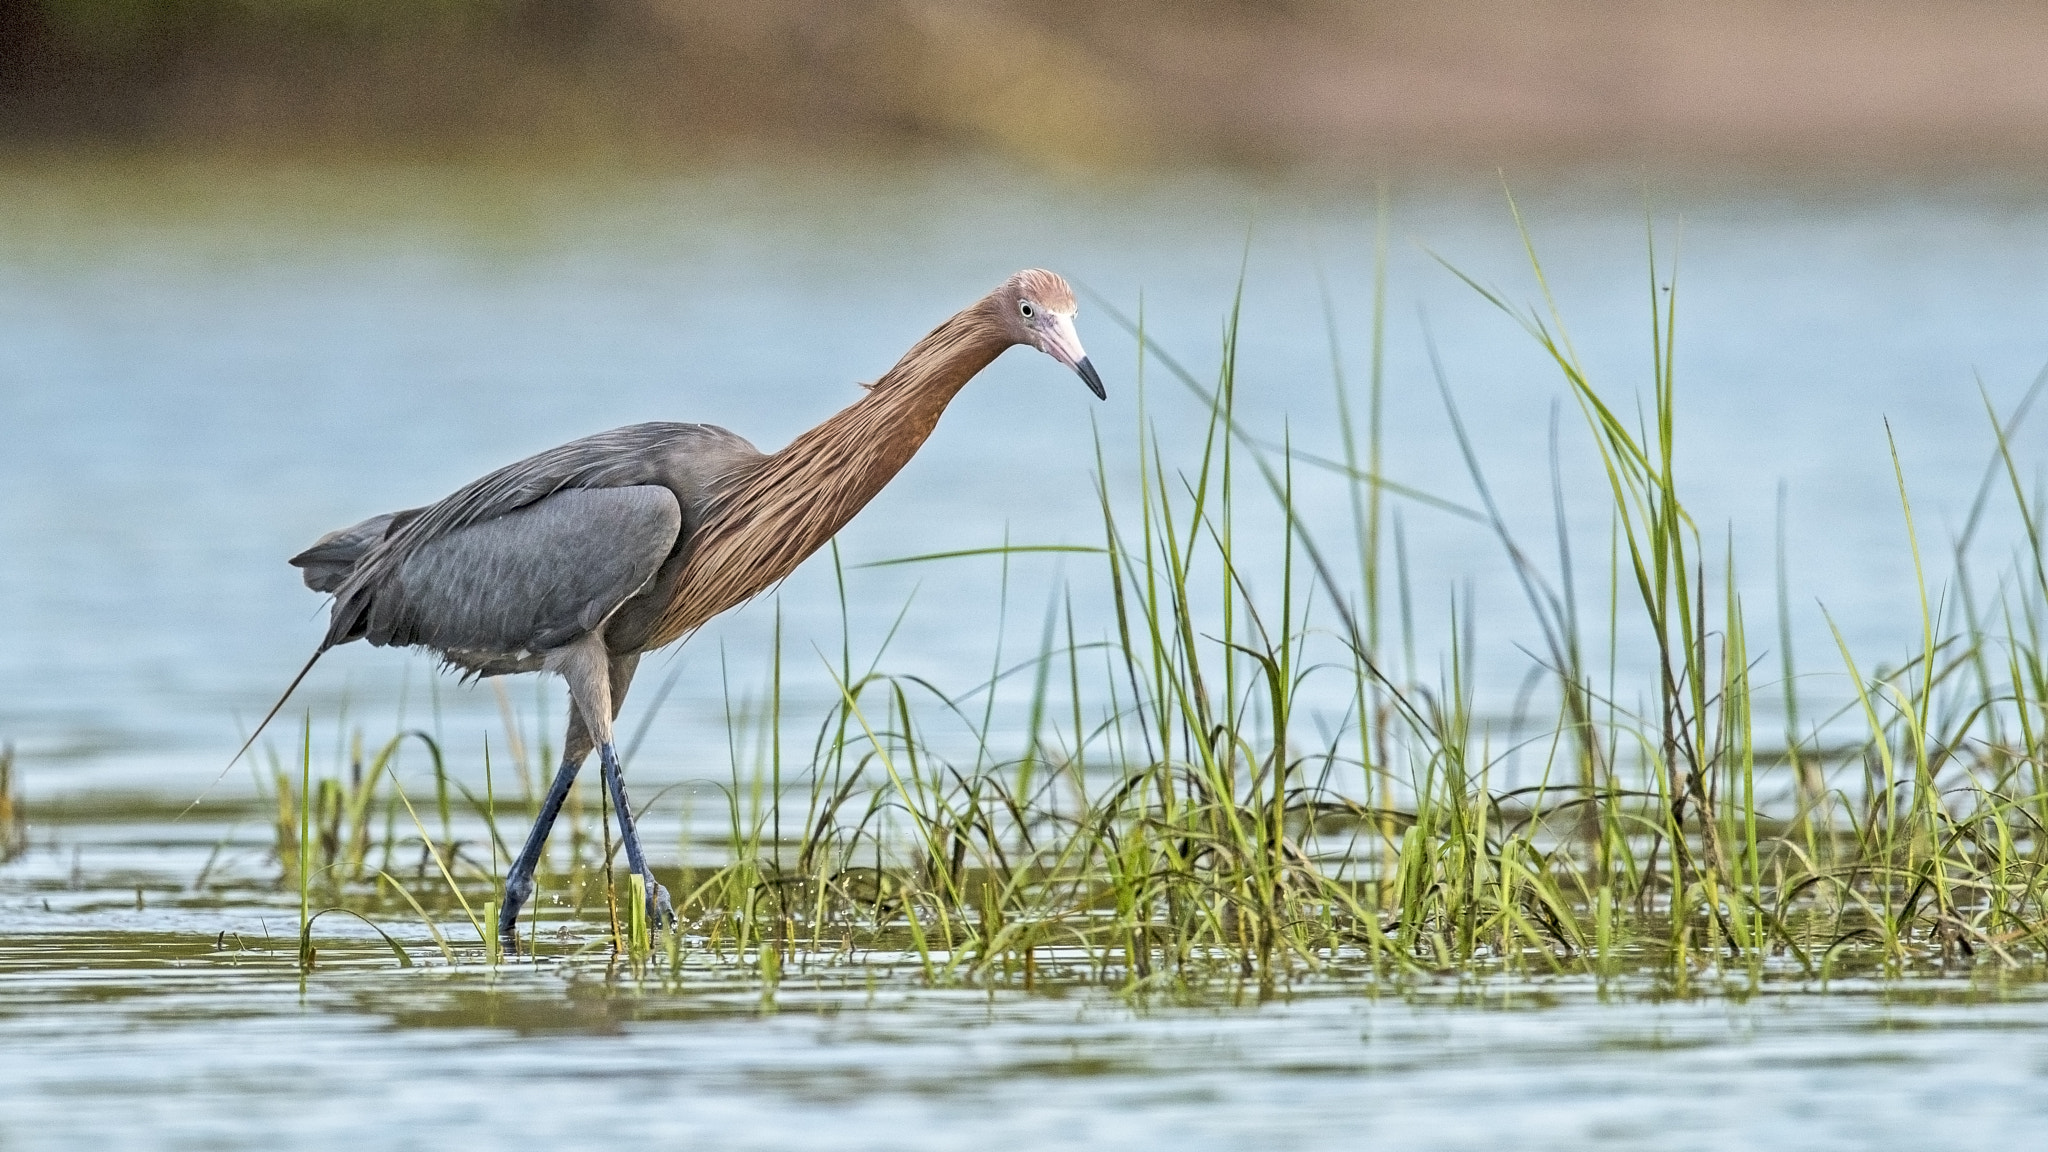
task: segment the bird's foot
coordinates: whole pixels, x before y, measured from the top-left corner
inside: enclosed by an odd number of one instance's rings
[[[521,876],[516,870],[507,880],[499,911],[497,928],[500,941],[508,954],[516,953],[518,941],[518,917],[533,888],[532,876]]]
[[[675,926],[677,919],[669,894],[665,887],[649,877],[648,882],[649,887],[648,900],[649,925],[658,930]]]

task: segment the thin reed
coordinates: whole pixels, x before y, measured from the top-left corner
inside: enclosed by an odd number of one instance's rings
[[[1556,566],[1541,565],[1500,512],[1441,368],[1437,382],[1485,523],[1516,577],[1536,626],[1533,721],[1503,726],[1478,713],[1469,610],[1455,614],[1437,677],[1419,677],[1405,552],[1414,493],[1382,477],[1385,204],[1368,388],[1361,405],[1332,354],[1342,459],[1324,459],[1258,440],[1240,422],[1234,309],[1214,376],[1196,374],[1153,342],[1141,317],[1123,318],[1141,351],[1137,489],[1099,488],[1099,543],[1088,560],[1114,608],[1106,620],[1080,620],[1071,596],[1052,602],[1035,651],[956,693],[856,662],[847,643],[830,670],[838,700],[822,717],[787,716],[780,623],[766,696],[730,712],[734,765],[721,840],[688,846],[721,862],[663,871],[683,923],[668,933],[615,909],[638,910],[590,825],[602,811],[571,810],[545,872],[526,946],[539,954],[623,951],[660,973],[705,964],[755,972],[769,988],[788,971],[879,964],[937,983],[1108,982],[1131,988],[1468,971],[1613,973],[1892,974],[1982,963],[2039,970],[2047,953],[2048,669],[2040,654],[2048,591],[2037,508],[2010,444],[2024,410],[1986,412],[1990,468],[1945,582],[1931,585],[1905,474],[1897,469],[1901,532],[1919,583],[1899,592],[1920,625],[1917,648],[1881,665],[1839,648],[1842,700],[1801,700],[1780,556],[1775,653],[1756,643],[1731,547],[1716,547],[1689,514],[1678,482],[1675,273],[1651,248],[1647,294],[1653,357],[1644,395],[1602,391],[1574,352],[1531,245],[1538,309],[1467,281],[1528,331],[1559,372],[1605,486],[1612,552],[1576,571],[1560,526]],[[434,740],[411,733],[366,754],[361,741],[331,778],[277,766],[278,855],[311,920],[322,903],[389,922],[417,918],[449,961],[491,948],[484,909],[507,857],[501,826],[522,827],[532,808],[457,784]],[[1969,570],[1970,543],[1991,502],[2008,498],[2023,531],[2013,570],[1988,581]],[[1196,444],[1164,444],[1144,412],[1159,373],[1206,406],[1206,431]],[[1294,495],[1309,469],[1348,485],[1346,524],[1308,524]],[[430,811],[399,788],[398,755],[413,746],[427,757],[436,790]],[[996,722],[997,689],[1029,680],[1021,741]],[[1616,645],[1645,638],[1649,683],[1616,684]],[[1510,749],[1541,760],[1533,785],[1495,786]],[[972,755],[943,755],[939,729],[968,732]],[[528,761],[514,730],[519,779],[539,779],[548,750]],[[443,931],[467,918],[476,941]]]
[[[14,773],[15,756],[13,745],[0,745],[0,864],[15,859],[27,850],[27,830],[26,819],[15,792]]]

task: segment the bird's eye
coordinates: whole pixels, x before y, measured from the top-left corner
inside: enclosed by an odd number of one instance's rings
[[[1035,315],[1035,310],[1031,302],[1027,300],[1020,302],[1019,306],[1022,316],[1027,319],[1032,319]]]

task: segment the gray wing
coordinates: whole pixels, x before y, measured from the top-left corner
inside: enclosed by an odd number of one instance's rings
[[[341,531],[347,542],[325,538],[306,553],[308,582],[318,573],[336,600],[322,649],[371,635],[372,616],[393,620],[377,608],[387,589],[403,586],[406,566],[435,549],[439,542],[574,491],[609,491],[638,486],[664,486],[682,509],[681,535],[690,531],[706,492],[728,474],[763,458],[748,442],[721,428],[702,424],[650,423],[624,427],[564,444],[495,471],[414,514],[401,513],[378,533],[375,519]],[[379,635],[411,635],[424,626],[415,621],[379,628]],[[372,639],[378,643],[429,643],[424,640]],[[561,556],[558,545],[541,546],[550,556]]]
[[[640,485],[605,489],[567,488],[503,515],[448,532],[414,547],[372,593],[363,635],[374,645],[427,646],[466,666],[479,667],[489,657],[507,658],[547,651],[595,629],[625,601],[648,586],[679,540],[683,513],[674,495],[664,486]]]

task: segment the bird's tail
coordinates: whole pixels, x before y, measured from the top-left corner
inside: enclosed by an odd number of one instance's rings
[[[200,803],[213,786],[218,784],[249,750],[307,676],[328,647],[322,645],[307,661],[236,753],[224,767],[213,783],[197,797],[179,815],[180,819]]]

